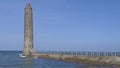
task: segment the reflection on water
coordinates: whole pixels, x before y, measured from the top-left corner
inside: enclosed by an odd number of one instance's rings
[[[34,60],[31,58],[24,58],[22,66],[22,68],[35,68],[34,65]]]

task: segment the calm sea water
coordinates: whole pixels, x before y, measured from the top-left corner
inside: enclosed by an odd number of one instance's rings
[[[72,63],[61,61],[52,60],[46,59],[42,59],[32,58],[34,59],[28,58],[23,58],[18,55],[22,53],[21,51],[0,51],[0,68],[119,68],[117,67],[111,66],[113,67],[107,66],[93,66],[85,64]]]

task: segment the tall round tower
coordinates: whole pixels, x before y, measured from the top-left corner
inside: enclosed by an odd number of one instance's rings
[[[33,22],[32,13],[32,9],[30,3],[27,3],[27,4],[24,10],[24,43],[23,56],[30,56],[34,54],[33,43]]]

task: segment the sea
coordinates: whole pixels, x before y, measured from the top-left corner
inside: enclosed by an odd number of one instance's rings
[[[43,59],[33,58],[28,58],[22,57],[19,55],[23,52],[21,51],[0,51],[0,68],[118,68],[120,67],[111,66],[107,66],[93,65],[83,64],[71,62],[60,61],[47,59]]]

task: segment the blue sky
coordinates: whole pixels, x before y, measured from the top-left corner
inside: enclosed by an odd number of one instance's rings
[[[34,34],[34,46],[35,50],[56,50],[75,51],[120,51],[120,4],[120,0],[30,0],[31,5],[33,9],[33,14]],[[24,8],[26,4],[29,0],[1,0],[0,3],[0,50],[21,50],[23,49],[24,29]]]

